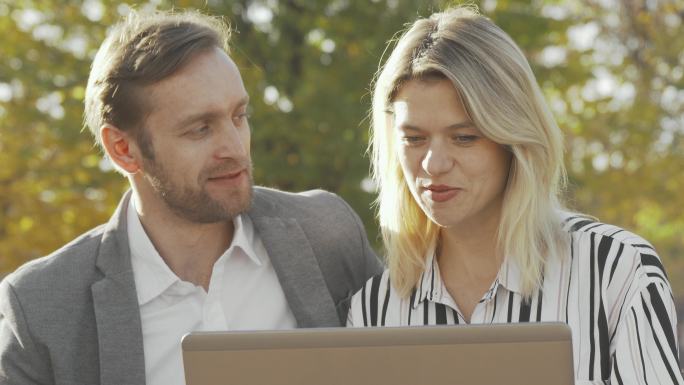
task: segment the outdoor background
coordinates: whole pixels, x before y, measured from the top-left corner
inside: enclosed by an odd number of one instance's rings
[[[331,0],[156,1],[134,4],[107,0],[66,1],[52,0],[18,1],[0,0],[0,278],[26,261],[47,254],[84,231],[107,220],[128,183],[103,160],[81,123],[84,91],[91,59],[109,27],[132,8],[197,8],[227,18],[235,30],[232,55],[239,66],[252,100],[253,153],[256,183],[294,191],[317,188],[334,191],[349,201],[365,222],[370,237],[381,253],[373,211],[374,188],[368,177],[369,160],[365,153],[368,135],[369,84],[389,39],[408,22],[444,7],[447,2],[419,0]],[[555,116],[566,135],[567,161],[571,185],[566,197],[570,207],[641,234],[655,245],[668,271],[676,297],[684,299],[684,5],[683,0],[490,1],[473,2],[514,38],[526,53]]]

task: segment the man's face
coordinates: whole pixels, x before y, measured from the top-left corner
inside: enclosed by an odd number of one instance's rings
[[[139,91],[149,107],[143,126],[145,140],[140,144],[142,155],[142,175],[154,193],[150,199],[160,199],[177,215],[192,222],[211,223],[228,220],[248,209],[251,203],[252,187],[252,177],[250,151],[250,131],[247,112],[248,96],[236,65],[223,51],[216,49],[202,53],[173,75]]]

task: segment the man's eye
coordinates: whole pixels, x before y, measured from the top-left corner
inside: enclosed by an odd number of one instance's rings
[[[234,123],[238,126],[242,125],[245,122],[250,118],[250,114],[246,112],[238,115],[233,118],[234,119]]]
[[[209,132],[210,129],[208,125],[204,125],[190,130],[186,132],[186,135],[195,138],[201,137],[205,135]]]

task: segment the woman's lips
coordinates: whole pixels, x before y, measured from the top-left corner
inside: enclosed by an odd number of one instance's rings
[[[455,197],[462,189],[458,188],[445,185],[429,185],[424,187],[424,191],[428,198],[433,201],[438,203],[445,202]]]

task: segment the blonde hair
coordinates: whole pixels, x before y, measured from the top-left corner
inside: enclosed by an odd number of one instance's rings
[[[402,35],[374,82],[371,131],[372,175],[379,188],[378,213],[392,283],[401,295],[408,295],[424,270],[426,251],[438,240],[439,228],[423,212],[410,193],[397,158],[388,107],[407,80],[442,77],[451,81],[459,93],[469,118],[487,138],[506,147],[513,154],[497,237],[497,247],[501,254],[516,261],[522,274],[522,293],[527,299],[540,287],[546,256],[559,255],[564,249],[558,210],[562,209],[559,196],[565,183],[562,134],[551,115],[524,54],[506,33],[472,7],[457,7],[415,21]]]

